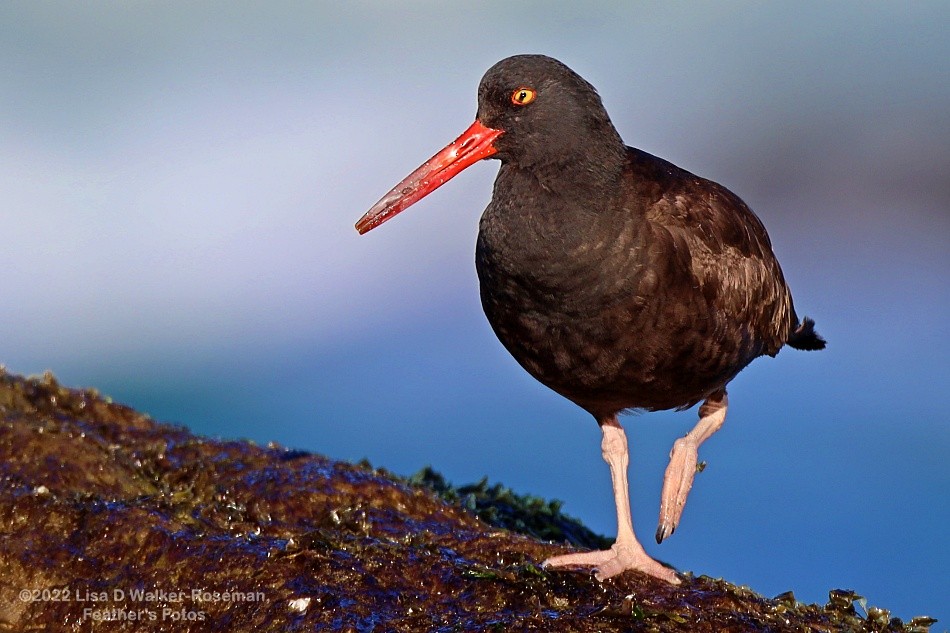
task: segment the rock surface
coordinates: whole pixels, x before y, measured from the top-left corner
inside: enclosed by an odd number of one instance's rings
[[[509,527],[525,526],[529,533],[545,533],[534,519],[513,518],[511,508],[524,499],[482,484],[458,495],[430,471],[413,483],[371,469],[285,448],[202,438],[100,397],[95,391],[64,389],[50,376],[27,379],[0,371],[0,630],[29,631],[563,631],[926,631],[930,621],[922,617],[905,624],[876,608],[862,618],[854,609],[855,593],[834,590],[827,606],[801,604],[789,592],[772,600],[717,579],[688,577],[679,588],[631,572],[601,584],[585,573],[545,572],[536,563],[568,548],[481,522],[465,505]],[[546,515],[559,514],[554,504],[528,503]],[[505,498],[502,509],[486,507],[485,498]],[[448,502],[420,484],[432,483]]]

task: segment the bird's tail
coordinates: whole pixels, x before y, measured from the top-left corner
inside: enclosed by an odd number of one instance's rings
[[[826,346],[826,342],[814,329],[815,322],[812,319],[805,317],[797,327],[792,331],[786,343],[795,349],[812,351],[815,350],[823,350]]]

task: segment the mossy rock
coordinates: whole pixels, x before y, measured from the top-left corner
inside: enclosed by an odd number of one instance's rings
[[[931,621],[923,617],[905,624],[876,608],[861,617],[852,605],[861,598],[852,592],[834,591],[827,606],[801,604],[790,593],[769,599],[721,580],[689,576],[678,588],[631,571],[602,583],[583,572],[548,572],[537,566],[544,558],[570,550],[569,542],[588,547],[603,547],[603,539],[561,513],[557,503],[519,495],[486,481],[454,489],[430,469],[407,481],[370,468],[278,446],[201,438],[100,397],[95,391],[63,388],[50,376],[26,379],[0,371],[0,630],[21,631],[466,631],[925,631]]]

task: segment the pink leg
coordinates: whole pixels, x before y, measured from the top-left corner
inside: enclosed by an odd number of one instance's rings
[[[603,434],[602,454],[610,469],[617,515],[618,529],[616,542],[609,550],[577,553],[553,557],[543,561],[543,567],[596,567],[595,577],[601,581],[629,569],[634,569],[674,584],[679,584],[679,579],[674,571],[660,564],[648,555],[636,538],[633,530],[628,491],[627,470],[629,460],[626,436],[616,417],[616,415],[599,423]]]
[[[656,539],[658,544],[674,532],[680,520],[696,472],[699,446],[723,425],[727,409],[728,399],[725,390],[712,395],[700,406],[699,413],[700,419],[696,426],[684,437],[676,440],[670,454],[670,461],[665,473]]]

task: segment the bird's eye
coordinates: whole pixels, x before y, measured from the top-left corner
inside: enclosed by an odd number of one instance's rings
[[[523,106],[532,102],[536,98],[536,93],[533,89],[522,87],[514,91],[511,96],[511,102],[515,105]]]

